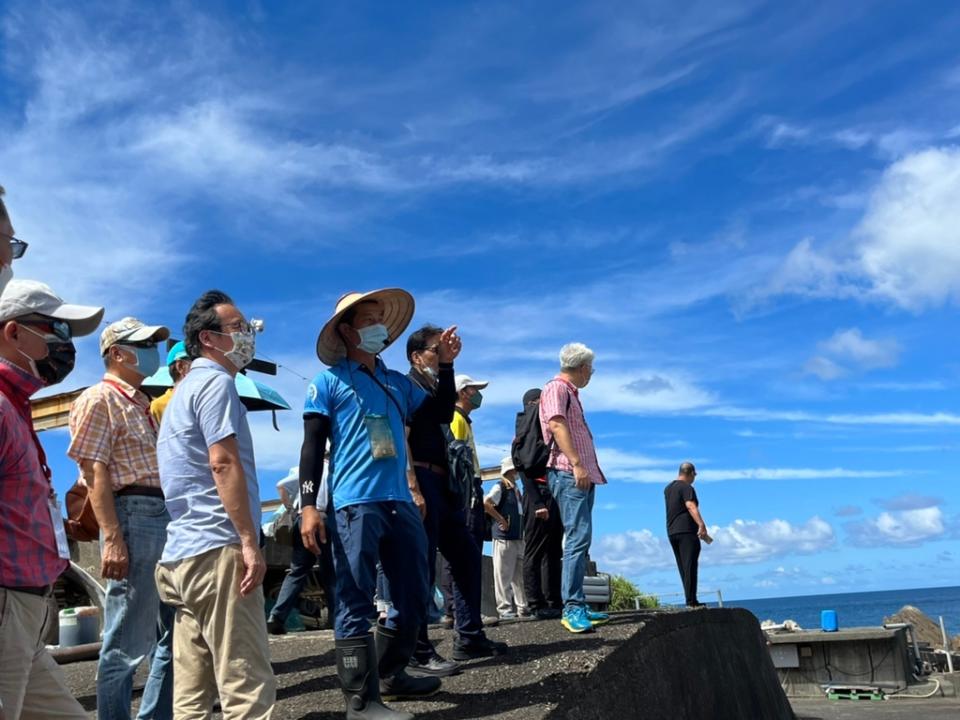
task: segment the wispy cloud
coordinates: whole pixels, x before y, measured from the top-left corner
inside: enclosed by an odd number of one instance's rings
[[[875,517],[856,522],[847,523],[845,527],[850,543],[858,547],[875,547],[892,546],[915,547],[927,541],[943,538],[947,531],[945,514],[939,507],[932,506],[921,508],[884,512]]]
[[[907,474],[904,470],[853,470],[840,467],[828,468],[767,468],[763,467],[734,469],[712,468],[698,463],[698,482],[721,482],[751,480],[767,480],[772,481],[793,480],[885,478],[901,477]],[[676,472],[671,468],[647,469],[640,467],[620,467],[615,476],[629,482],[662,483],[669,478],[671,472]]]

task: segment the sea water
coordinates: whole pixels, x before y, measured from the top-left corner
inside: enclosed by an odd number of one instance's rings
[[[836,610],[840,628],[879,626],[883,623],[883,619],[897,612],[905,605],[917,607],[936,623],[939,616],[943,616],[948,635],[960,635],[960,587],[942,587],[869,592],[724,601],[724,607],[740,607],[750,610],[761,622],[768,619],[779,623],[791,618],[805,629],[819,629],[822,610]]]

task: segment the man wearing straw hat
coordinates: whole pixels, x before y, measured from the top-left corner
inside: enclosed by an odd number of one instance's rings
[[[423,500],[407,457],[406,428],[414,416],[443,418],[444,408],[405,375],[388,369],[378,355],[402,334],[414,313],[413,296],[399,288],[362,293],[344,294],[318,336],[317,354],[328,367],[309,385],[304,414],[305,436],[301,456],[301,530],[304,546],[317,554],[328,535],[332,543],[336,578],[335,640],[338,672],[346,702],[348,718],[407,719],[413,716],[388,709],[380,700],[424,697],[440,689],[438,677],[411,677],[405,670],[415,646],[419,627],[425,620],[429,597],[426,537],[422,521]],[[370,632],[378,560],[390,585],[392,608],[376,628],[376,640]],[[322,475],[322,464],[327,441],[331,442],[328,481],[331,497],[328,525],[314,506]],[[441,334],[438,348],[441,362],[450,364],[460,351],[460,340],[452,327]]]

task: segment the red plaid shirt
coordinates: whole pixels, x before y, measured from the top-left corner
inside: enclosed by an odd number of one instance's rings
[[[564,418],[575,449],[592,482],[596,484],[606,484],[605,476],[599,466],[592,435],[587,425],[580,402],[577,388],[562,377],[558,376],[545,385],[541,393],[539,415],[544,442],[549,445],[554,438],[548,422],[555,417]],[[559,447],[554,446],[548,461],[548,467],[573,474],[573,468],[569,459],[560,451]]]
[[[33,428],[29,397],[43,386],[42,381],[0,358],[0,585],[8,587],[39,587],[53,583],[69,563],[60,558],[48,507],[48,499],[53,492],[45,467],[45,458]]]

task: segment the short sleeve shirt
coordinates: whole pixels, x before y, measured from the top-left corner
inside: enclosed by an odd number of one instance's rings
[[[697,523],[693,519],[685,503],[691,501],[698,505],[698,499],[695,489],[688,483],[676,480],[668,485],[664,490],[666,510],[667,534],[671,535],[687,533],[698,533]]]
[[[606,479],[599,465],[592,434],[586,422],[579,398],[578,390],[570,383],[558,376],[544,386],[540,400],[539,411],[542,435],[545,443],[550,444],[553,440],[553,434],[548,421],[557,417],[564,418],[574,447],[593,484],[606,484]],[[548,467],[569,473],[573,472],[572,462],[554,445],[548,461]]]
[[[246,484],[253,526],[260,527],[261,510],[252,439],[247,419],[247,412],[240,399],[234,380],[222,366],[203,357],[193,361],[190,372],[177,387],[164,414],[157,447],[161,484],[171,518],[161,563],[170,563],[228,545],[240,543],[240,537],[219,496],[209,464],[209,447],[232,436],[236,437]]]
[[[151,487],[159,487],[159,475],[156,455],[157,429],[158,425],[150,413],[150,402],[146,395],[112,374],[107,373],[101,382],[84,390],[71,407],[69,422],[71,441],[67,451],[68,456],[79,464],[84,460],[101,462],[108,467],[113,491],[133,485]],[[80,484],[86,484],[81,476]]]
[[[304,415],[319,414],[328,417],[331,423],[331,452],[328,473],[328,481],[335,511],[354,504],[389,501],[413,502],[406,480],[406,426],[426,397],[425,392],[404,374],[388,369],[378,360],[374,370],[376,381],[365,366],[344,358],[336,365],[318,374],[308,388]],[[396,453],[396,457],[373,459],[366,420],[367,416],[386,416]]]

